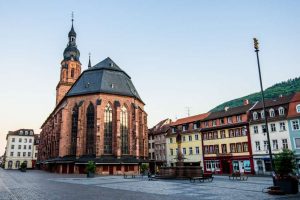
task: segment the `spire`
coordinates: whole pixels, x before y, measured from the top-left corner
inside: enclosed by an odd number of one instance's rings
[[[89,57],[88,68],[91,68],[91,60],[90,59],[91,53],[89,53]]]
[[[73,26],[74,20],[74,14],[72,11],[71,20],[72,26],[71,24],[71,29],[68,34],[68,38],[69,38],[68,44],[65,50],[64,51],[63,56],[64,54],[64,60],[70,60],[72,59],[76,61],[79,61],[80,52],[79,51],[77,48],[76,41],[76,35],[77,35],[74,29],[74,24]]]
[[[73,26],[74,16],[74,12],[72,10],[72,19],[71,17],[72,24],[72,28]]]
[[[74,18],[74,12],[72,12],[72,15],[71,20],[72,24],[71,29],[68,35],[69,39],[74,38],[76,38],[76,33],[73,26]]]

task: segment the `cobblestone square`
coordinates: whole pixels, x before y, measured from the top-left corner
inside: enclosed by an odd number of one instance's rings
[[[261,191],[272,184],[271,179],[267,177],[249,177],[248,181],[242,181],[230,180],[225,176],[215,176],[213,182],[199,182],[191,183],[187,180],[160,180],[150,181],[146,178],[138,177],[134,179],[125,179],[121,176],[99,176],[94,178],[88,179],[83,175],[72,174],[74,175],[57,174],[36,170],[30,170],[25,173],[18,171],[0,169],[0,199],[18,199],[23,200],[47,199],[51,200],[58,199],[145,199],[254,199],[300,199],[300,195],[271,196]]]

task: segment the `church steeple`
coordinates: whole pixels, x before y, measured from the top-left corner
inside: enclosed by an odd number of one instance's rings
[[[91,68],[91,60],[90,59],[91,53],[89,53],[89,57],[88,68]]]
[[[72,24],[71,29],[68,35],[69,39],[69,46],[71,44],[76,46],[76,33],[74,29],[73,23],[74,21],[74,16],[72,12],[72,20],[71,18]]]
[[[63,55],[63,59],[61,63],[61,67],[60,80],[56,88],[56,104],[57,104],[62,100],[66,93],[81,74],[81,64],[79,60],[80,54],[79,50],[77,49],[76,40],[76,35],[77,35],[74,29],[74,24],[73,26],[74,19],[73,12],[72,14],[72,24],[71,29],[68,34],[68,36],[69,40],[67,46],[64,51]]]
[[[66,49],[65,49],[63,54],[64,56],[64,60],[72,60],[79,61],[80,53],[78,49],[77,50],[76,37],[77,35],[74,29],[74,24],[73,26],[74,20],[74,16],[72,12],[72,20],[71,18],[72,24],[71,29],[68,34],[68,38],[69,40]]]

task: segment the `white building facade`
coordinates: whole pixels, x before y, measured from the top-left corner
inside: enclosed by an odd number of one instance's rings
[[[249,123],[250,134],[255,174],[271,174],[272,172],[271,162],[270,160],[268,148],[267,131],[265,124],[265,117],[267,117],[268,125],[268,129],[270,140],[271,149],[273,157],[284,149],[292,149],[291,141],[290,138],[287,118],[289,102],[292,96],[287,96],[283,97],[279,97],[278,99],[268,100],[266,102],[266,116],[264,116],[263,108],[261,102],[255,104],[253,108],[250,110]]]
[[[149,141],[149,151],[150,169],[151,169],[157,173],[159,172],[161,166],[166,166],[167,162],[166,149],[166,136],[169,129],[169,126],[171,122],[171,119],[164,119],[148,131]]]
[[[24,162],[27,164],[27,168],[32,168],[36,161],[36,157],[34,160],[34,133],[32,129],[22,129],[15,131],[11,131],[8,133],[6,138],[7,142],[6,147],[5,164],[4,168],[7,169],[19,169],[22,163]]]

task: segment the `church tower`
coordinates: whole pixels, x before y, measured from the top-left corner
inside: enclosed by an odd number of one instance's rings
[[[80,75],[81,73],[81,64],[79,60],[80,54],[79,50],[77,49],[76,40],[76,33],[73,26],[73,22],[74,20],[72,16],[72,26],[70,31],[68,35],[68,39],[69,39],[67,46],[64,51],[63,55],[64,57],[61,63],[61,67],[60,80],[56,88],[56,105],[60,102],[71,87]]]

